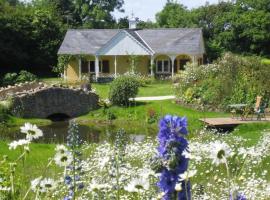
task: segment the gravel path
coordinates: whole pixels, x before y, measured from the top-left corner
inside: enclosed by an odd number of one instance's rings
[[[137,97],[133,100],[138,101],[157,101],[164,100],[175,99],[175,96],[157,96],[153,97]]]

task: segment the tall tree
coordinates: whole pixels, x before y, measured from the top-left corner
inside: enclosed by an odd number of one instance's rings
[[[184,28],[185,27],[190,27],[194,26],[194,25],[191,18],[190,17],[190,12],[184,5],[180,4],[176,1],[172,1],[168,0],[162,11],[156,14],[156,16],[157,24],[161,27],[171,28],[180,27]]]
[[[75,9],[74,13],[75,19],[79,26],[82,26],[88,28],[109,28],[114,26],[115,22],[114,18],[111,14],[115,9],[120,11],[121,12],[123,11],[122,6],[124,2],[123,0],[94,0],[96,1],[90,0],[75,0],[74,3]]]

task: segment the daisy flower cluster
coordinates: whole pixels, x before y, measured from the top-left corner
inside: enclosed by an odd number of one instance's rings
[[[20,127],[20,131],[26,135],[25,139],[21,139],[17,141],[14,141],[9,144],[9,149],[12,150],[12,149],[14,150],[18,147],[22,147],[26,150],[29,151],[29,145],[31,142],[32,141],[39,138],[43,136],[43,132],[35,125],[33,125],[29,123],[25,123],[24,126]]]
[[[78,126],[72,121],[70,125],[67,144],[56,145],[54,157],[49,160],[48,167],[54,163],[61,171],[59,174],[55,173],[48,177],[45,173],[39,177],[32,180],[24,199],[61,199],[68,200],[75,199],[79,200],[92,199],[119,199],[128,200],[132,199],[155,200],[167,199],[194,200],[270,200],[270,184],[269,180],[270,158],[270,133],[266,131],[261,134],[261,138],[257,141],[249,140],[230,134],[221,134],[207,130],[202,130],[188,141],[186,140],[187,130],[187,122],[185,118],[167,115],[159,121],[160,130],[156,141],[146,137],[144,141],[136,142],[131,141],[123,129],[116,133],[114,143],[104,142],[100,144],[83,144],[79,137]],[[27,124],[21,129],[26,135],[25,139],[9,144],[10,149],[22,148],[25,152],[31,141],[40,137],[42,133],[36,126]],[[12,184],[7,183],[7,179],[14,178],[11,173],[3,176],[6,172],[2,170],[3,162],[0,162],[0,199],[5,199],[7,195],[12,194]]]
[[[154,171],[151,170],[150,165],[150,160],[155,153],[155,144],[149,139],[144,140],[146,141],[125,144],[125,148],[123,148],[122,157],[118,158],[118,165],[116,166],[115,156],[116,154],[115,144],[111,144],[106,142],[94,147],[88,145],[84,150],[94,152],[86,160],[82,161],[82,166],[84,173],[82,177],[85,183],[85,188],[80,199],[131,199],[135,196],[139,197],[139,199],[153,199],[156,195],[156,185],[157,177]]]
[[[247,147],[242,145],[251,141],[239,137],[226,134],[222,135],[203,130],[200,137],[192,138],[188,147],[189,153],[184,152],[183,155],[190,159],[190,163],[189,168],[198,169],[197,176],[197,180],[192,189],[193,199],[230,199],[234,200],[238,199],[265,200],[270,198],[269,185],[269,181],[267,177],[269,173],[267,169],[270,167],[269,159],[270,143],[270,133],[264,132],[261,138],[256,145]]]

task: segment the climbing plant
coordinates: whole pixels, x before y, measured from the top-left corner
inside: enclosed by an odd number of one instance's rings
[[[58,57],[58,61],[56,66],[53,67],[53,72],[59,73],[60,74],[64,73],[64,71],[66,68],[69,62],[72,58],[74,56],[70,55],[59,55]]]
[[[71,60],[76,58],[77,59],[87,60],[87,55],[83,54],[78,54],[80,55],[59,55],[58,57],[58,61],[57,66],[54,66],[53,68],[53,72],[61,74],[63,74],[65,69],[67,68],[68,64],[70,61]]]

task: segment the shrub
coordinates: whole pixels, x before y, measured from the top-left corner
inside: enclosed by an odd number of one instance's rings
[[[123,75],[125,75],[130,76],[134,78],[138,81],[140,86],[143,87],[152,83],[155,81],[155,78],[151,76],[144,75],[139,73],[128,72]]]
[[[16,79],[18,75],[17,73],[8,73],[4,75],[3,80],[3,84],[4,86],[9,85],[14,85],[16,83]]]
[[[124,76],[120,76],[113,81],[110,87],[109,96],[109,100],[113,103],[111,104],[119,105],[123,105],[127,106],[130,98],[135,98],[138,92],[139,84],[139,82],[135,77],[127,75],[122,75]]]
[[[241,103],[252,104],[255,102],[256,96],[261,95],[264,99],[268,99],[270,92],[270,88],[266,86],[270,84],[270,70],[269,65],[262,63],[260,57],[251,56],[251,57],[237,55],[230,53],[226,53],[222,57],[212,64],[199,66],[192,64],[188,65],[185,72],[178,77],[177,78],[178,84],[176,92],[179,98],[186,103],[205,105],[209,106],[213,108],[226,109],[228,104]]]
[[[20,74],[14,73],[9,73],[5,74],[4,78],[3,79],[3,85],[5,86],[9,85],[13,85],[17,83],[22,83],[28,81],[30,82],[33,81],[37,80],[37,76],[27,71],[23,70],[18,73]]]
[[[29,82],[37,80],[37,76],[27,71],[23,70],[21,71],[20,71],[18,76],[16,80],[17,83],[21,83],[24,82],[29,81]]]

